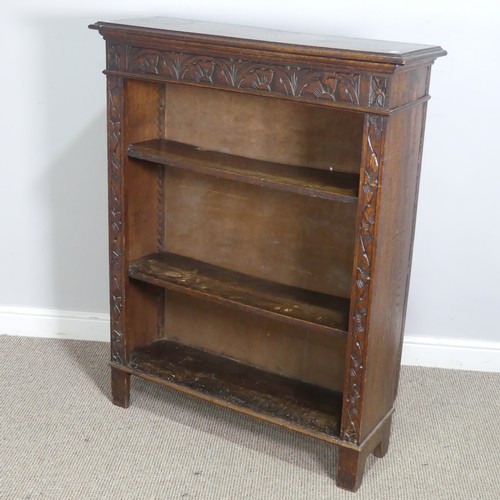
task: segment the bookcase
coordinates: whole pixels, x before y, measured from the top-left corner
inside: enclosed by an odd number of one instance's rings
[[[113,404],[128,407],[131,374],[338,445],[337,485],[354,492],[360,485],[367,456],[383,457],[387,451],[393,410],[397,389],[411,261],[423,137],[431,64],[446,53],[438,46],[308,35],[166,18],[154,18],[91,24],[106,39],[107,75],[111,345],[111,372]]]

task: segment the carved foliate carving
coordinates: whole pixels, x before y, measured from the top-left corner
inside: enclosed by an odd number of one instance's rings
[[[158,165],[157,190],[157,251],[163,251],[164,247],[165,220],[164,203],[164,185],[165,169],[163,165]],[[157,136],[161,139],[165,137],[165,108],[166,104],[165,99],[165,84],[158,84],[158,101],[157,124]]]
[[[387,83],[387,78],[374,76],[370,76],[370,87],[369,102],[369,106],[372,107],[384,108],[386,103]]]
[[[123,330],[123,285],[122,280],[124,264],[123,203],[122,157],[121,147],[123,104],[123,85],[122,78],[110,75],[108,79],[108,142],[109,202],[110,250],[110,291],[111,313],[111,361],[118,363],[123,363],[125,358],[125,350]]]
[[[222,88],[232,88],[261,93],[269,93],[313,100],[321,100],[356,105],[360,104],[360,88],[361,74],[345,73],[337,71],[271,63],[265,64],[239,59],[197,56],[190,54],[129,47],[127,61],[127,70],[132,73],[158,75],[170,80],[192,82]]]
[[[351,299],[352,303],[348,344],[349,357],[348,362],[348,380],[345,387],[343,422],[341,436],[343,440],[359,444],[360,432],[361,396],[364,377],[367,341],[367,330],[374,250],[373,244],[376,220],[377,201],[379,190],[380,159],[382,155],[383,141],[386,118],[370,114],[368,118],[362,175],[359,204],[361,208],[360,223],[357,234],[356,251],[355,291]]]
[[[164,205],[165,189],[164,185],[165,173],[165,167],[162,165],[158,165],[157,184],[157,251],[161,252],[164,250],[165,230],[165,214]]]
[[[121,66],[120,45],[110,44],[109,43],[107,47],[107,62],[106,67],[110,70],[121,70]]]

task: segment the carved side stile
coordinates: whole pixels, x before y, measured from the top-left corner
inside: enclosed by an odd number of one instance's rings
[[[123,308],[124,304],[124,284],[123,280],[124,258],[124,238],[123,223],[124,219],[123,180],[122,165],[123,161],[121,148],[122,134],[123,99],[123,79],[109,74],[107,83],[108,129],[108,162],[109,184],[109,216],[110,238],[110,295],[111,317],[111,362],[121,363],[125,361],[124,322]]]
[[[359,204],[357,236],[355,256],[355,284],[354,291],[351,297],[351,312],[347,353],[348,376],[344,389],[344,399],[341,436],[343,440],[359,445],[360,435],[361,409],[362,402],[361,397],[363,388],[367,345],[368,314],[371,291],[374,251],[374,241],[376,225],[376,214],[379,191],[379,184],[384,134],[386,118],[375,115],[367,115],[366,120],[365,139],[359,198]]]

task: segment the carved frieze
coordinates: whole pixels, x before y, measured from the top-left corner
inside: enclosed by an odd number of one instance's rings
[[[269,93],[311,100],[323,100],[356,106],[360,104],[361,75],[356,73],[347,73],[331,70],[273,63],[266,64],[231,58],[196,56],[192,54],[154,50],[134,47],[128,47],[127,72],[160,76],[167,80],[189,82],[221,88],[230,88],[262,93]]]

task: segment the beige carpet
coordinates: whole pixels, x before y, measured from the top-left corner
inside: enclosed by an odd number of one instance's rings
[[[133,379],[131,408],[124,410],[113,406],[109,400],[108,344],[100,343],[0,336],[0,499],[231,499],[362,499],[379,500],[500,499],[500,375],[407,367],[403,368],[391,446],[385,459],[369,459],[362,487],[356,495],[335,488],[334,478],[336,452],[334,447],[137,379]]]

